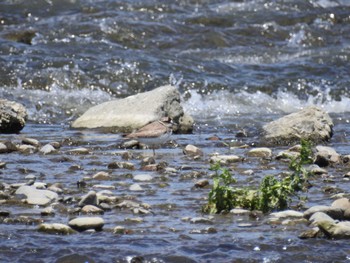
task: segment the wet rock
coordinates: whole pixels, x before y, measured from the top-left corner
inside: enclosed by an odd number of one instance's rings
[[[26,109],[23,105],[16,102],[10,101],[4,99],[0,99],[0,133],[17,133],[21,131],[24,127],[26,122],[27,117],[27,113]]]
[[[314,163],[321,167],[325,167],[330,165],[339,163],[341,158],[340,157],[340,156],[333,148],[324,146],[317,146],[316,149],[315,158],[316,158]]]
[[[147,174],[136,174],[138,175],[134,175],[133,178],[134,181],[144,182],[148,182],[153,180],[153,177],[151,175]]]
[[[8,153],[9,152],[8,149],[5,144],[0,142],[0,153]]]
[[[121,202],[116,205],[115,207],[120,208],[139,208],[140,206],[141,205],[133,201],[129,200],[125,200]]]
[[[16,224],[31,225],[35,225],[42,224],[43,222],[43,220],[41,219],[25,216],[20,216],[18,217],[8,217],[3,220],[4,223],[7,224]]]
[[[139,217],[134,217],[132,218],[125,218],[124,221],[130,223],[137,223],[135,224],[143,223],[144,219],[143,221],[143,218]]]
[[[135,168],[134,164],[129,162],[113,162],[108,164],[108,169],[123,169],[134,170]]]
[[[101,231],[104,225],[104,221],[103,218],[97,217],[79,217],[69,221],[68,225],[75,230],[79,231],[83,231],[91,229],[93,229],[97,231]]]
[[[46,155],[50,154],[57,153],[57,151],[51,144],[47,144],[43,146],[39,151],[41,154]]]
[[[112,178],[112,177],[109,173],[105,172],[99,172],[95,174],[94,174],[92,178],[95,180],[111,180]]]
[[[6,210],[0,210],[0,217],[8,217],[10,214],[10,212]]]
[[[77,148],[69,150],[68,153],[78,155],[86,155],[90,153],[89,149],[82,147],[78,148]]]
[[[139,184],[135,183],[135,184],[130,185],[129,190],[132,191],[144,191],[144,190]]]
[[[327,237],[335,239],[346,239],[350,238],[350,222],[348,221],[339,222],[339,223],[327,221],[322,221],[317,223],[319,228]]]
[[[83,208],[82,206],[81,213],[86,214],[103,214],[104,212],[105,211],[93,205],[85,205]]]
[[[340,198],[336,200],[331,204],[331,207],[338,208],[342,209],[344,211],[350,209],[350,200],[347,198]]]
[[[184,154],[188,156],[194,157],[198,157],[203,156],[203,151],[197,147],[193,145],[187,145],[184,149]]]
[[[318,236],[320,231],[318,227],[308,230],[305,231],[300,234],[299,237],[300,239],[304,239],[315,238]]]
[[[49,190],[41,190],[34,188],[36,187],[30,186],[25,185],[20,187],[16,190],[15,194],[19,196],[24,196],[26,199],[26,203],[33,205],[40,205],[44,206],[49,204],[50,202],[55,201],[58,199],[58,194]]]
[[[32,41],[35,36],[36,36],[36,32],[32,30],[22,30],[24,31],[19,31],[7,33],[5,36],[9,40],[25,44],[30,45],[32,44]]]
[[[113,229],[113,233],[116,234],[126,234],[126,230],[125,227],[121,226],[117,226]]]
[[[31,138],[23,138],[22,141],[23,144],[26,144],[31,145],[37,147],[41,146],[40,145],[40,142],[38,140]]]
[[[317,226],[319,222],[326,221],[334,223],[336,222],[335,220],[325,213],[323,212],[315,212],[309,219],[309,220],[312,226]]]
[[[234,155],[216,155],[211,157],[210,160],[211,163],[215,163],[219,162],[221,164],[226,165],[232,163],[234,163],[242,161],[242,158],[238,156]]]
[[[66,255],[59,258],[54,262],[57,263],[95,263],[95,261],[89,257],[84,255],[74,254],[70,254],[72,255]]]
[[[263,139],[269,143],[278,144],[290,144],[301,141],[299,139],[304,139],[315,142],[328,141],[332,136],[332,132],[333,124],[332,120],[328,114],[319,108],[315,106],[310,106],[298,112],[290,114],[279,119],[269,123],[263,126],[264,134]]]
[[[186,116],[180,103],[180,95],[176,87],[170,86],[162,86],[151,91],[137,94],[126,98],[106,102],[91,108],[87,111],[72,124],[72,128],[109,128],[117,131],[128,132],[141,128],[147,124],[158,120],[162,117],[167,116],[171,118],[175,124],[178,124],[177,130],[184,132],[192,131],[193,121]]]
[[[304,212],[304,218],[309,219],[313,214],[317,212],[321,212],[325,213],[334,219],[340,219],[340,221],[343,217],[343,213],[342,209],[328,206],[321,205],[317,205],[310,208],[305,211]]]
[[[37,148],[35,146],[24,144],[20,145],[17,148],[18,151],[24,154],[32,154],[36,152],[37,152]]]
[[[284,210],[286,211],[275,212],[270,214],[270,217],[279,218],[277,219],[284,218],[303,218],[304,214],[302,212],[291,210]]]
[[[98,185],[93,185],[92,188],[97,189],[107,189],[114,190],[116,187],[112,185],[104,185],[100,184]]]
[[[195,187],[199,188],[203,188],[209,185],[209,181],[206,179],[201,179],[203,180],[199,180],[195,183]]]
[[[146,157],[144,158],[143,158],[141,162],[141,166],[144,166],[154,164],[156,163],[154,158],[152,157]]]
[[[267,158],[271,158],[272,154],[272,150],[268,148],[264,147],[260,147],[262,148],[255,148],[250,150],[247,154],[250,157],[256,157]]]
[[[66,225],[59,223],[47,224],[49,223],[44,223],[39,225],[38,230],[40,232],[48,233],[49,234],[53,234],[68,235],[78,233],[70,227]]]
[[[54,208],[50,206],[51,207],[47,207],[42,210],[41,210],[40,214],[43,216],[51,216],[55,215],[55,213]]]
[[[211,224],[213,223],[211,219],[203,217],[197,217],[190,219],[190,223],[197,224]]]
[[[306,170],[312,174],[313,175],[319,175],[328,174],[328,171],[322,168],[315,164],[313,165],[309,165],[311,166],[306,167]]]
[[[54,192],[58,194],[62,194],[63,192],[63,190],[55,185],[52,185],[47,188],[47,189]]]
[[[95,191],[89,191],[85,196],[84,195],[78,205],[80,207],[84,207],[86,205],[91,205],[96,206],[98,205],[98,201],[97,196]]]

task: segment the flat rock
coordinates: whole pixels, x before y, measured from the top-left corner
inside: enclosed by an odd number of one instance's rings
[[[0,99],[0,133],[17,133],[21,131],[24,127],[27,119],[27,110],[22,104],[4,99]]]
[[[68,225],[72,228],[78,231],[83,231],[91,229],[93,229],[97,231],[101,231],[104,225],[104,221],[103,218],[99,217],[79,217],[69,221]]]
[[[315,156],[316,158],[314,163],[321,167],[329,166],[330,165],[339,163],[341,159],[340,160],[340,156],[333,148],[325,146],[316,146],[316,151]]]
[[[343,210],[339,208],[321,205],[317,205],[310,208],[305,211],[304,212],[304,218],[309,219],[313,214],[317,212],[321,212],[325,213],[334,219],[342,219],[344,215],[344,214]]]
[[[81,213],[88,214],[103,214],[104,212],[103,210],[98,207],[97,207],[93,205],[85,205],[83,208],[82,206]]]
[[[250,150],[247,154],[249,157],[253,157],[270,158],[272,155],[272,150],[266,147],[262,147],[258,148],[255,148]]]
[[[78,233],[76,231],[71,228],[71,227],[64,224],[59,223],[47,224],[49,223],[44,223],[39,225],[38,230],[39,232],[43,232],[51,234],[57,234],[66,235]]]
[[[58,199],[58,194],[52,191],[48,190],[43,190],[37,189],[33,186],[23,185],[24,186],[20,186],[16,191],[15,194],[20,196],[22,195],[26,197],[26,203],[33,205],[39,205],[44,206],[49,204],[50,202],[55,201]]]
[[[242,158],[238,156],[234,155],[215,155],[217,156],[213,156],[210,158],[210,162],[213,163],[219,162],[221,164],[226,164],[238,162],[242,161]]]
[[[44,145],[44,146],[40,148],[39,152],[42,154],[46,155],[55,153],[57,152],[57,148],[56,150],[51,144],[48,144]]]
[[[279,119],[269,123],[263,126],[264,133],[263,138],[266,142],[274,144],[291,144],[299,141],[303,139],[311,141],[316,142],[328,141],[332,136],[333,123],[332,120],[328,114],[319,108],[315,106],[310,106],[300,111],[290,114]]]
[[[292,210],[284,210],[286,211],[275,212],[270,214],[271,217],[280,218],[291,218],[289,217],[296,218],[303,218],[303,215],[305,215],[301,212]]]
[[[180,103],[180,94],[176,87],[167,85],[169,86],[163,86],[147,92],[137,94],[126,98],[109,101],[92,107],[71,124],[73,128],[107,128],[122,132],[131,132],[144,126],[147,124],[158,120],[165,116],[169,117],[177,124],[180,131],[191,131],[193,126],[193,119],[189,116],[184,114],[183,108]]]
[[[190,144],[188,145],[184,148],[184,154],[188,156],[203,156],[203,151],[199,148],[193,145]]]
[[[151,175],[147,174],[136,174],[138,175],[134,175],[133,178],[134,181],[147,182],[152,181],[153,177]]]
[[[322,222],[318,222],[318,226],[321,231],[326,234],[327,237],[335,239],[346,239],[350,238],[350,222],[348,221],[339,222],[339,223],[327,221],[320,221]]]

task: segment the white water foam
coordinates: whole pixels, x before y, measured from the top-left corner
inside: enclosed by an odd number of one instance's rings
[[[331,98],[328,91],[324,93],[320,92],[314,96],[310,94],[306,100],[301,99],[291,92],[280,91],[271,96],[265,93],[258,91],[251,93],[244,91],[233,93],[226,90],[214,92],[210,94],[203,95],[193,90],[190,89],[188,99],[184,101],[184,110],[193,116],[206,118],[219,117],[230,115],[252,114],[256,115],[290,113],[297,111],[311,105],[315,105],[323,109],[329,113],[342,113],[350,111],[350,98],[343,96],[341,100],[337,101]]]

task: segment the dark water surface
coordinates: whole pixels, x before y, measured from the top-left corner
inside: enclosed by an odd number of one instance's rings
[[[138,201],[151,204],[154,214],[143,217],[144,223],[127,225],[124,219],[135,215],[114,210],[103,215],[106,224],[103,232],[64,236],[47,235],[36,232],[37,225],[0,224],[0,262],[54,262],[61,257],[75,253],[86,256],[96,262],[131,262],[132,257],[141,256],[148,262],[276,262],[345,262],[350,260],[350,250],[347,242],[321,239],[301,240],[296,236],[308,226],[271,226],[265,223],[266,219],[254,220],[250,218],[219,215],[213,218],[213,225],[193,225],[183,218],[201,216],[200,209],[208,190],[193,189],[195,178],[186,175],[194,170],[202,173],[202,178],[208,178],[208,155],[214,152],[244,155],[245,149],[228,148],[225,144],[205,140],[215,134],[232,146],[259,141],[255,131],[264,124],[283,115],[313,104],[318,105],[331,114],[335,124],[334,135],[330,143],[340,154],[349,154],[350,21],[350,2],[345,0],[245,1],[140,1],[16,0],[0,0],[0,96],[23,103],[29,110],[29,123],[20,135],[1,135],[0,139],[18,141],[23,137],[37,138],[42,144],[53,141],[65,142],[58,157],[66,156],[69,149],[82,146],[91,149],[92,153],[86,157],[68,155],[66,162],[57,162],[56,156],[26,155],[15,153],[0,156],[8,164],[0,175],[0,181],[8,183],[25,182],[24,176],[32,173],[46,183],[60,182],[77,197],[85,194],[76,190],[76,181],[106,169],[109,162],[121,159],[120,136],[89,131],[74,131],[69,128],[69,123],[91,106],[115,98],[120,98],[167,84],[177,85],[183,96],[184,109],[197,120],[194,134],[173,136],[178,146],[168,145],[158,151],[160,160],[179,170],[175,175],[151,174],[156,178],[143,186],[147,191],[135,194],[127,190],[132,181],[125,171],[112,171],[115,180],[106,182],[116,186],[115,195],[134,195]],[[257,161],[239,164],[234,172],[242,184],[256,183],[266,174],[277,174],[286,169],[286,165],[275,161],[263,162]],[[339,192],[349,192],[349,183],[342,178],[347,168],[330,169],[332,182],[316,182],[309,195],[308,205],[332,203],[331,194],[322,191],[323,186],[334,187]],[[183,156],[181,147],[191,143],[201,147],[207,156],[202,160],[194,162]],[[26,208],[15,206],[1,206],[15,215],[26,214],[40,219],[40,207]],[[117,225],[123,225],[135,231],[130,235],[114,235],[111,230]],[[58,213],[53,217],[45,218],[46,222],[68,223],[68,215]],[[245,128],[254,134],[244,139],[235,138],[236,131]],[[196,230],[202,230],[209,226],[217,230],[217,234],[196,234]],[[255,178],[250,182],[241,171],[253,169]],[[272,149],[276,155],[284,147]],[[150,152],[138,150],[136,156]],[[243,227],[242,223],[250,223],[251,227]],[[139,166],[137,157],[131,161]]]

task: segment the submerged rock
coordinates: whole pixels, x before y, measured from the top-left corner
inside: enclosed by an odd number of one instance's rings
[[[180,95],[176,87],[172,86],[162,86],[151,91],[137,94],[126,98],[106,102],[98,105],[91,108],[71,124],[73,128],[107,128],[114,131],[129,132],[142,127],[149,123],[156,121],[165,116],[167,116],[171,118],[175,124],[179,124],[177,128],[183,132],[191,132],[193,124],[193,119],[186,115],[185,115],[182,107],[180,103]]]
[[[89,229],[93,229],[97,231],[101,231],[104,225],[104,221],[103,218],[97,217],[80,217],[69,221],[68,225],[72,228],[78,231],[84,231]]]
[[[264,134],[263,138],[266,142],[274,144],[289,144],[299,142],[301,138],[315,142],[328,141],[332,136],[332,132],[333,124],[332,120],[328,114],[319,108],[315,106],[310,106],[298,112],[290,114],[279,119],[269,123],[263,126]]]
[[[70,227],[66,225],[58,223],[48,224],[49,223],[44,223],[39,225],[38,230],[39,232],[43,232],[51,234],[57,234],[66,235],[78,233]]]
[[[10,101],[4,99],[0,99],[0,133],[17,133],[23,129],[25,125],[27,117],[27,112],[25,107],[21,104],[16,102]]]

